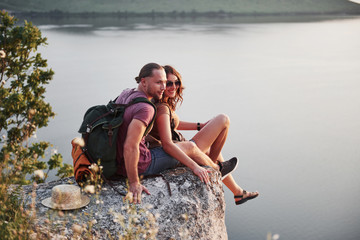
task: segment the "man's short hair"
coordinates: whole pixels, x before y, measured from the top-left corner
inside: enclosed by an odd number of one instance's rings
[[[136,82],[139,83],[140,83],[141,79],[145,77],[151,77],[153,72],[153,69],[162,69],[164,68],[160,65],[156,63],[149,63],[142,67],[139,74],[137,77],[135,77]]]

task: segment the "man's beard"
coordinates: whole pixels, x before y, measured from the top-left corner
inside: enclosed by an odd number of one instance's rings
[[[162,95],[161,93],[160,97],[157,93],[157,91],[153,91],[149,86],[147,90],[148,93],[153,99],[157,101],[161,99]]]

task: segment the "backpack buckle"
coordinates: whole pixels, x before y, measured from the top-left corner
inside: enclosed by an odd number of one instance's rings
[[[113,133],[112,129],[109,129],[108,134],[108,136],[112,136],[113,134]]]
[[[87,125],[86,132],[89,133],[91,132],[91,126],[89,125]]]

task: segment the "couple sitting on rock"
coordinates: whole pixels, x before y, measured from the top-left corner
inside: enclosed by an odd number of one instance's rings
[[[182,95],[183,88],[181,76],[172,66],[164,66],[154,63],[148,63],[140,71],[139,76],[135,78],[138,84],[137,89],[125,89],[115,101],[119,104],[128,104],[133,98],[144,97],[154,102],[157,108],[157,113],[152,131],[147,136],[143,137],[145,131],[156,113],[153,107],[146,103],[138,103],[127,107],[124,116],[124,121],[120,128],[117,143],[117,160],[119,168],[117,174],[125,176],[129,179],[129,192],[131,201],[135,203],[141,203],[141,195],[143,191],[150,194],[146,187],[141,184],[139,176],[144,176],[157,174],[167,169],[175,168],[182,164],[190,168],[205,184],[209,184],[208,170],[201,166],[208,166],[220,171],[223,182],[234,194],[236,204],[240,204],[258,196],[259,192],[248,192],[242,189],[235,181],[230,173],[237,167],[238,161],[235,157],[227,161],[223,159],[221,151],[227,137],[229,126],[229,118],[225,115],[219,115],[205,123],[181,122],[175,112],[177,104],[183,100]],[[197,134],[189,141],[185,140],[177,130],[198,130]]]

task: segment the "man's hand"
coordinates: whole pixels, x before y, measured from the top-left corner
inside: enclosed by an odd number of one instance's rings
[[[199,177],[201,181],[206,183],[207,184],[208,184],[210,183],[210,179],[208,173],[211,171],[200,166],[199,166],[197,167],[193,170],[193,171],[195,175]]]
[[[126,196],[125,199],[128,199],[130,203],[141,203],[142,195],[141,197],[142,191],[143,191],[150,195],[150,193],[145,186],[144,186],[137,182],[133,183],[130,183],[129,187],[129,191]]]
[[[128,129],[128,133],[124,145],[124,156],[125,166],[127,174],[129,181],[129,191],[126,197],[130,203],[141,203],[141,196],[143,190],[148,194],[151,194],[145,187],[141,185],[138,175],[138,165],[140,153],[139,146],[140,143],[146,128],[145,124],[141,121],[137,119],[133,119],[129,125]]]

